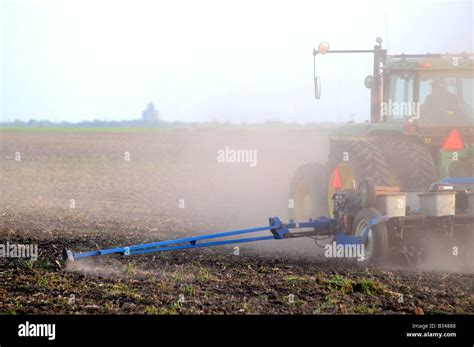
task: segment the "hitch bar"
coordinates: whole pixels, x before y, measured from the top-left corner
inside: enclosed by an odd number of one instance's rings
[[[362,236],[346,235],[337,226],[336,219],[332,219],[327,217],[321,217],[315,220],[311,219],[309,221],[299,223],[291,221],[285,225],[278,217],[269,218],[269,226],[260,227],[195,236],[142,244],[98,250],[81,253],[76,253],[68,249],[63,249],[63,260],[68,261],[73,261],[81,258],[118,253],[126,256],[145,253],[178,250],[195,248],[216,246],[239,243],[244,243],[268,240],[279,240],[292,238],[317,236],[322,235],[335,237],[336,242],[342,244],[364,244],[367,238],[368,232],[372,226],[386,221],[390,218],[383,216],[371,219]],[[272,235],[220,240],[214,240],[222,238],[239,235],[257,233],[257,232],[270,231]],[[309,231],[290,232],[290,229],[313,229]]]

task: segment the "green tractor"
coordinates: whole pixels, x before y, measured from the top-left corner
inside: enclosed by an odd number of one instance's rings
[[[431,184],[445,177],[474,177],[474,53],[450,54],[410,54],[388,55],[386,49],[382,49],[382,40],[377,38],[377,43],[372,50],[330,50],[328,42],[322,42],[313,52],[315,96],[318,100],[321,95],[321,80],[316,75],[316,57],[328,54],[373,54],[373,74],[366,77],[364,84],[371,91],[371,113],[370,122],[358,123],[350,122],[330,132],[330,144],[328,162],[324,164],[313,163],[304,165],[298,169],[291,184],[290,197],[295,202],[290,212],[292,218],[300,220],[328,214],[332,216],[332,198],[337,189],[353,189],[365,177],[371,178],[377,186],[396,187],[405,192],[426,191]]]

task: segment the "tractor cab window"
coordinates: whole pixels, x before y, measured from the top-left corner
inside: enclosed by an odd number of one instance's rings
[[[427,121],[449,121],[473,119],[473,92],[473,76],[465,73],[445,73],[441,72],[430,72],[420,73],[419,84],[419,102],[421,106],[421,111],[420,120]]]
[[[385,98],[385,101],[382,106],[382,115],[387,119],[394,121],[404,121],[409,117],[418,115],[414,99],[414,73],[404,72],[399,74],[395,73],[391,74],[389,80],[390,85],[388,89],[389,93]]]

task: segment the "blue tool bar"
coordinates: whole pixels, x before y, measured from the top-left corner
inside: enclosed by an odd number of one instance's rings
[[[137,254],[153,252],[162,251],[166,251],[186,249],[192,248],[207,247],[223,245],[230,244],[251,242],[267,240],[275,240],[274,236],[264,236],[260,237],[246,238],[231,240],[217,241],[201,243],[193,245],[189,244],[190,245],[179,245],[167,247],[153,248],[146,249],[135,251],[131,251],[129,255]]]
[[[445,178],[440,181],[440,183],[445,184],[474,184],[474,178],[470,177],[465,177],[467,178]]]
[[[86,257],[116,253],[127,255],[154,252],[176,250],[203,247],[217,246],[222,245],[238,243],[242,243],[286,238],[285,235],[290,233],[288,229],[315,228],[315,233],[329,230],[331,223],[331,219],[326,217],[322,217],[316,220],[311,220],[307,222],[297,223],[292,221],[284,225],[278,217],[269,218],[270,222],[270,226],[252,228],[225,232],[196,236],[136,245],[99,250],[81,253],[72,253],[74,259]],[[262,231],[271,231],[273,235],[267,236],[235,239],[197,243],[199,241],[219,238],[252,233],[261,232]],[[188,243],[183,246],[182,243]]]
[[[286,223],[286,227],[290,229],[309,228],[315,228],[319,229],[324,228],[328,228],[331,224],[332,219],[327,217],[321,217],[313,221],[312,219],[308,222],[296,222],[290,221],[287,225]]]
[[[190,246],[195,247],[197,246],[196,241],[216,238],[230,236],[239,235],[247,233],[251,233],[270,230],[276,227],[273,226],[268,226],[264,227],[260,227],[226,232],[190,237],[170,240],[150,243],[146,244],[142,244],[134,245],[126,247],[120,247],[107,249],[88,252],[82,253],[74,253],[74,258],[86,257],[90,256],[111,254],[114,253],[124,253],[128,251],[135,254],[137,250],[143,250],[151,248],[155,251],[160,251],[162,246],[173,245],[186,242],[190,243]],[[270,238],[274,239],[274,236],[270,236]],[[172,249],[165,249],[170,251]]]

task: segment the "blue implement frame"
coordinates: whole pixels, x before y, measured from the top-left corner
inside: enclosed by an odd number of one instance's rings
[[[440,183],[445,184],[474,184],[474,178],[468,177],[464,177],[466,178],[445,178],[440,181]]]
[[[289,223],[285,224],[277,217],[269,218],[269,225],[267,226],[216,233],[202,235],[128,246],[97,250],[80,253],[76,253],[69,250],[64,250],[66,260],[76,260],[81,258],[118,253],[126,256],[145,253],[178,250],[226,245],[230,244],[254,242],[268,240],[278,240],[301,237],[308,237],[322,235],[333,236],[337,243],[346,244],[361,244],[365,243],[368,233],[371,227],[379,223],[386,222],[388,217],[383,216],[371,220],[362,236],[345,235],[340,229],[336,220],[326,217],[321,217],[315,220],[311,219],[306,222],[302,222],[298,223],[291,220]],[[223,238],[256,233],[265,231],[270,231],[272,235],[249,237],[245,237],[220,240]],[[290,232],[295,229],[312,229],[308,231]]]

